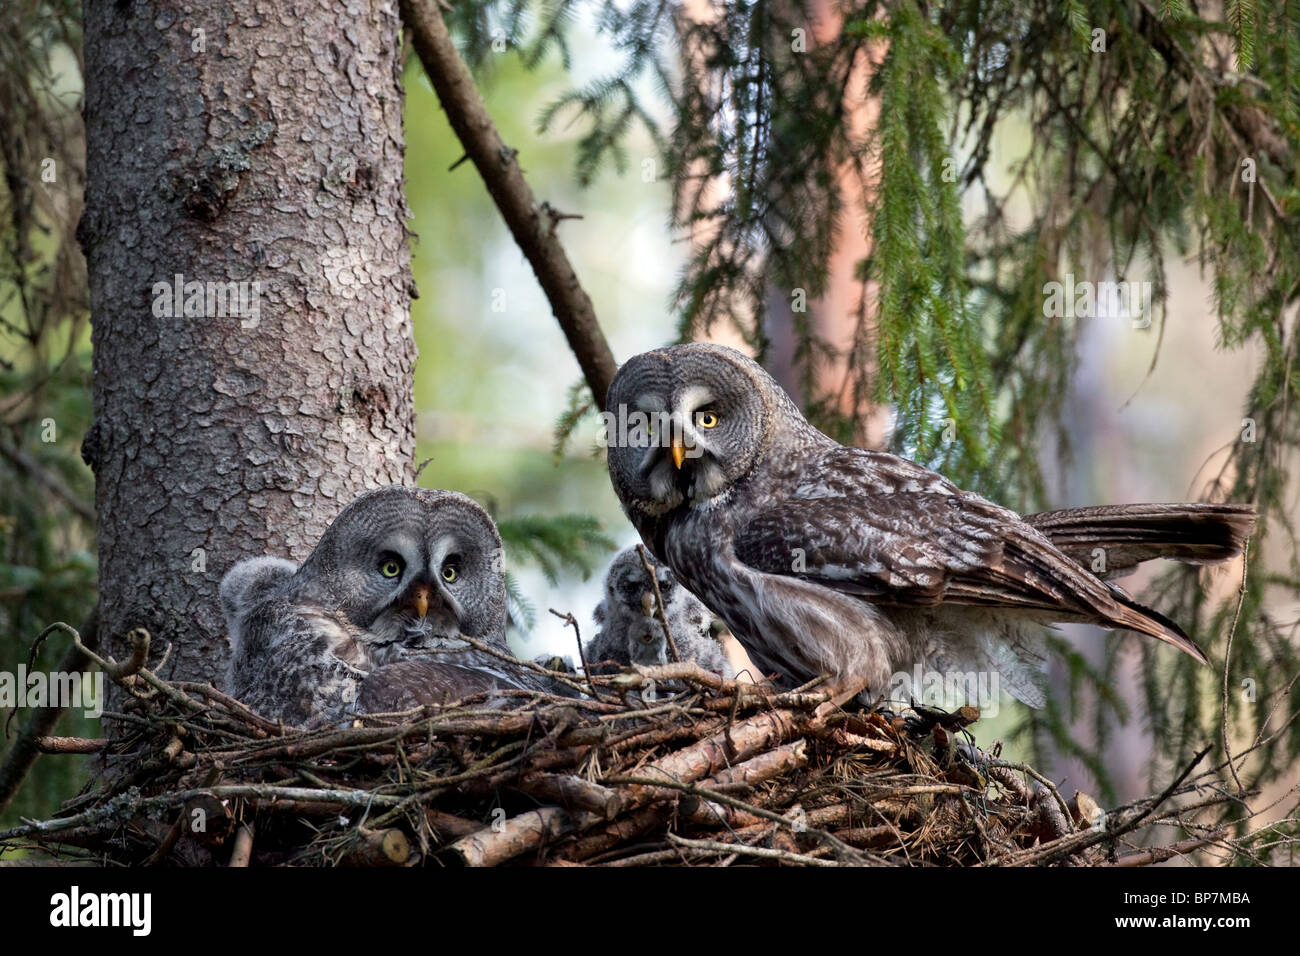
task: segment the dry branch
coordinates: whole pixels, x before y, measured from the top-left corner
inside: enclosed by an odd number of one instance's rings
[[[568,812],[555,806],[527,812],[505,820],[496,828],[486,828],[451,845],[448,850],[467,866],[494,866],[539,848],[545,841],[552,840],[572,828],[573,822]]]
[[[406,835],[399,829],[372,830],[360,829],[355,843],[342,860],[342,864],[349,866],[372,867],[403,866],[410,862],[412,855],[412,847]]]
[[[102,751],[108,744],[108,740],[104,738],[88,738],[49,736],[40,736],[36,742],[41,753],[50,754],[90,754]]]
[[[655,598],[656,617],[663,628],[672,663],[680,663],[682,658],[667,620],[665,608],[657,575],[643,544],[638,544],[636,548],[643,568],[650,580]]]
[[[401,0],[401,14],[417,54],[468,158],[473,162],[521,251],[530,263],[588,383],[597,406],[602,406],[616,370],[615,360],[594,313],[592,304],[555,232],[557,218],[547,205],[538,203],[517,162],[516,153],[502,141],[468,68],[453,43],[436,0]]]
[[[253,846],[253,831],[251,826],[245,824],[239,826],[235,837],[234,844],[229,864],[230,868],[244,868],[248,867],[251,859]]]

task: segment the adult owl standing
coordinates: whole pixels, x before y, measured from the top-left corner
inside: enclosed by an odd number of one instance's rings
[[[811,426],[781,388],[757,363],[729,348],[696,342],[642,353],[621,366],[607,394],[605,416],[611,481],[625,511],[646,544],[694,594],[723,619],[759,666],[788,686],[828,674],[837,693],[865,685],[873,696],[886,691],[891,673],[916,665],[998,673],[1004,687],[1029,704],[1042,704],[1043,624],[1078,620],[1131,630],[1165,641],[1204,662],[1206,657],[1175,623],[1141,604],[1075,560],[1088,552],[1111,556],[1107,571],[1120,571],[1156,556],[1208,564],[1239,554],[1256,517],[1251,506],[1194,504],[1131,505],[1065,511],[1026,518],[957,487],[934,471],[894,455],[841,445]]]
[[[475,502],[459,493],[389,486],[360,496],[340,512],[301,567],[272,556],[238,562],[221,581],[220,596],[232,649],[226,690],[263,715],[294,726],[311,727],[341,723],[356,711],[390,712],[428,703],[439,703],[497,687],[532,687],[538,683],[523,669],[466,645],[463,634],[509,654],[504,636],[507,613],[500,538],[492,518]]]

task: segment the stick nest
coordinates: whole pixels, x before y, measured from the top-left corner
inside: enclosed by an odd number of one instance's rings
[[[1044,777],[974,746],[975,709],[950,714],[919,708],[891,714],[835,708],[815,689],[781,693],[720,678],[689,663],[634,670],[581,683],[594,700],[523,691],[496,692],[497,709],[484,709],[486,695],[438,708],[364,718],[349,728],[306,731],[283,728],[205,684],[163,681],[142,666],[142,653],[124,666],[96,658],[126,694],[116,736],[103,741],[41,738],[45,752],[95,753],[95,779],[55,817],[0,832],[0,845],[113,865],[807,865],[1142,865],[1221,840],[1223,831],[1194,817],[1232,797],[1187,772],[1163,794],[1105,813],[1081,793],[1067,802]],[[1193,835],[1176,846],[1124,853],[1135,830],[1174,822]],[[1162,809],[1171,796],[1196,796],[1190,808]],[[644,699],[652,681],[662,696]]]

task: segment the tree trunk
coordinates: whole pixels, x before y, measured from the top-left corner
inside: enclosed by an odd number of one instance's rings
[[[87,0],[84,10],[88,200],[78,234],[88,259],[94,348],[94,422],[82,451],[95,473],[101,601],[100,632],[108,651],[121,658],[126,631],[142,625],[171,650],[164,676],[220,682],[228,651],[216,595],[220,576],[238,559],[266,552],[301,560],[343,505],[363,489],[411,479],[414,448],[412,374],[415,352],[408,310],[412,289],[405,223],[400,28],[396,0],[344,7],[240,0],[215,7],[195,0],[152,5]]]

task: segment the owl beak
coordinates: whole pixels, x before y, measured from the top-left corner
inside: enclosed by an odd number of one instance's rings
[[[426,617],[429,606],[429,598],[430,594],[428,586],[424,584],[417,584],[413,591],[410,602],[411,607],[415,610],[420,618]]]
[[[644,592],[641,596],[641,605],[646,616],[653,616],[654,612],[654,596],[649,592]]]
[[[674,437],[671,443],[671,454],[676,469],[680,470],[682,467],[686,452],[685,447],[680,438]]]

